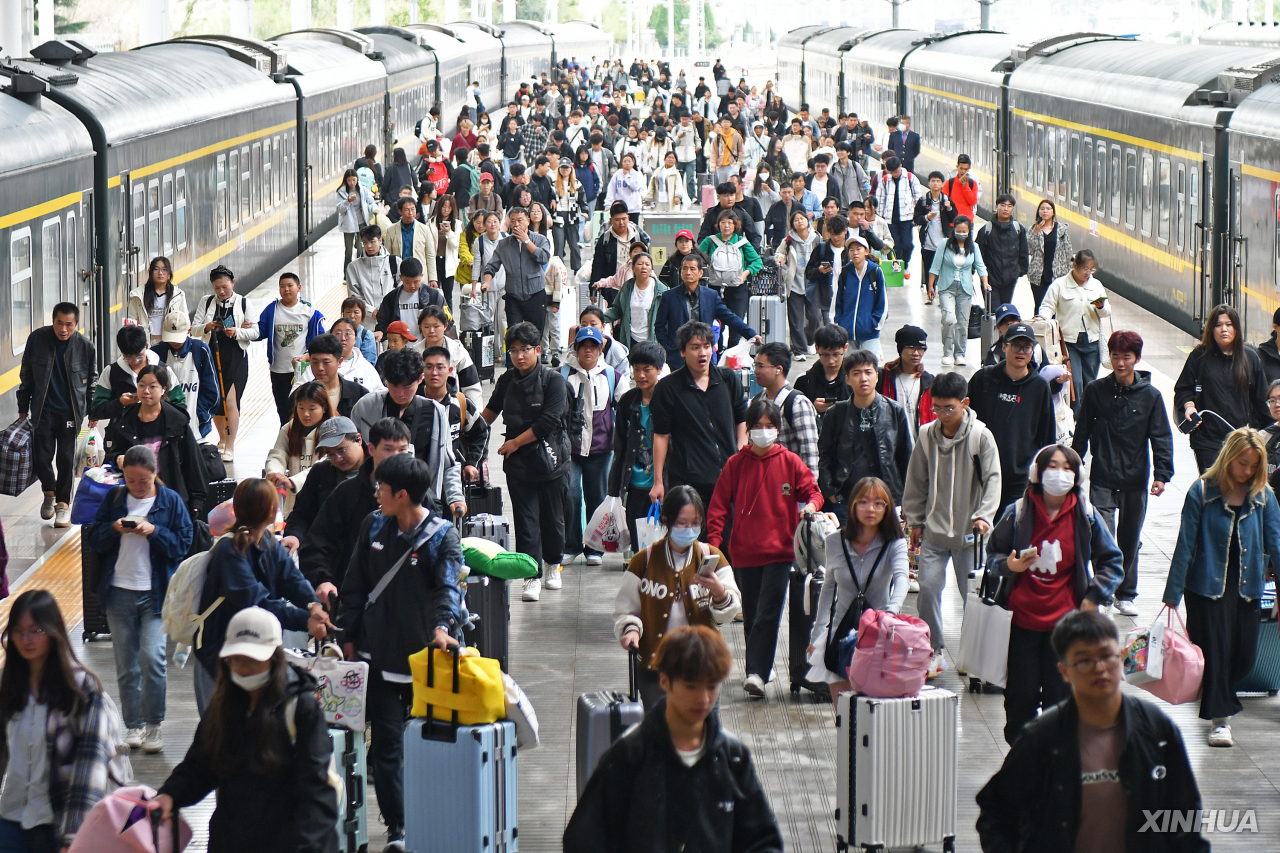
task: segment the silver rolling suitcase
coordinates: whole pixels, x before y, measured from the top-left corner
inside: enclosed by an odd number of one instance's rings
[[[752,296],[749,303],[747,323],[761,335],[766,343],[778,342],[786,343],[788,335],[787,308],[785,300],[777,296]]]
[[[599,691],[580,694],[577,705],[577,794],[581,796],[591,775],[605,752],[630,726],[643,721],[644,711],[638,698],[635,675],[636,653],[628,653],[629,693],[625,695],[612,691]]]
[[[995,314],[992,311],[990,303],[990,293],[985,295],[985,309],[981,321],[981,332],[980,336],[981,348],[979,355],[979,362],[984,359],[996,341],[998,334]]]
[[[944,851],[954,851],[957,819],[957,730],[958,696],[948,691],[926,686],[918,696],[888,699],[870,698],[844,692],[839,698],[837,713],[837,851],[872,850],[940,844]]]
[[[479,538],[494,542],[506,550],[511,550],[510,543],[510,524],[504,516],[485,513],[478,513],[468,517],[462,521],[462,536]]]

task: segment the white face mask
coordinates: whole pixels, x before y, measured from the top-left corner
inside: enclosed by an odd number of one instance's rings
[[[1056,497],[1060,497],[1069,493],[1075,487],[1075,474],[1068,470],[1051,469],[1043,472],[1040,478],[1041,483],[1045,492]]]
[[[260,674],[248,676],[243,676],[232,671],[230,675],[232,682],[246,692],[252,692],[260,689],[266,686],[271,677],[271,670],[267,669]]]
[[[778,432],[777,428],[758,428],[749,431],[750,440],[753,445],[760,448],[766,448],[770,446],[777,440]]]

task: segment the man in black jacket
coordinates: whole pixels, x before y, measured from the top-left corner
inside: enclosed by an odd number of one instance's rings
[[[444,648],[457,645],[462,635],[460,582],[463,564],[459,530],[423,505],[433,480],[424,462],[406,454],[397,454],[381,462],[374,473],[379,511],[364,518],[341,589],[337,624],[347,633],[361,657],[370,663],[367,698],[372,737],[369,762],[390,847],[404,840],[403,749],[404,725],[414,697],[408,657],[429,646]]]
[[[765,217],[765,244],[771,249],[776,249],[787,235],[790,224],[792,210],[801,208],[800,203],[794,199],[794,192],[790,183],[786,183],[779,188],[780,201],[773,203]],[[705,228],[707,222],[713,219],[710,211],[702,224]],[[714,233],[714,228],[709,233]]]
[[[327,606],[331,595],[336,595],[341,587],[364,517],[378,508],[374,474],[378,465],[390,456],[410,452],[411,440],[408,427],[397,418],[384,418],[372,426],[368,453],[357,475],[338,484],[324,501],[298,552],[299,566],[303,574],[316,590],[317,598]]]
[[[96,376],[96,356],[93,344],[77,331],[79,308],[74,303],[63,302],[53,306],[52,325],[38,328],[26,338],[21,362],[17,404],[20,419],[31,416],[34,431],[33,462],[35,476],[39,479],[45,497],[40,512],[42,520],[55,519],[54,527],[69,528],[75,446],[81,422],[89,410]]]
[[[992,292],[992,300],[995,304],[1012,303],[1015,287],[1019,277],[1028,274],[1029,258],[1026,228],[1012,220],[1016,203],[1012,194],[1002,193],[996,199],[996,219],[981,227],[975,239],[988,272],[988,279]]]
[[[1090,466],[1090,499],[1112,532],[1123,555],[1124,576],[1115,594],[1116,611],[1127,616],[1136,616],[1137,570],[1141,534],[1147,506],[1148,480],[1155,471],[1148,490],[1151,496],[1159,496],[1173,476],[1173,441],[1162,395],[1150,382],[1150,373],[1134,370],[1141,357],[1142,340],[1136,331],[1114,332],[1108,343],[1113,373],[1086,385],[1072,445],[1082,457],[1092,442],[1093,457]],[[1149,464],[1148,443],[1153,464]]]
[[[1029,367],[1036,344],[1033,330],[1027,324],[1015,323],[1008,328],[1002,340],[1006,359],[998,364],[982,368],[970,378],[968,395],[974,414],[993,432],[999,448],[1002,478],[1001,505],[996,517],[1025,491],[1031,462],[1036,452],[1056,441],[1056,422],[1049,383]]]
[[[342,362],[343,346],[336,336],[331,333],[315,336],[307,346],[310,369],[314,380],[324,385],[334,411],[341,416],[350,417],[355,404],[369,392],[360,383],[343,378],[339,373],[339,368]],[[294,392],[305,382],[300,377],[294,384]]]
[[[608,495],[616,497],[625,497],[626,515],[632,543],[636,542],[636,521],[646,516],[651,505],[649,492],[653,484],[653,429],[651,419],[643,417],[642,408],[651,406],[659,374],[666,361],[665,349],[655,341],[639,341],[628,353],[633,387],[624,393],[617,403],[614,430],[614,453],[608,477]]]
[[[782,853],[783,843],[773,812],[754,772],[749,751],[737,738],[722,729],[715,706],[721,685],[731,671],[732,657],[720,633],[704,626],[682,626],[664,637],[655,657],[664,696],[639,725],[629,730],[602,756],[577,805],[563,836],[564,853],[598,853],[602,851],[639,850],[663,851],[692,850],[709,853]]]
[[[1158,707],[1120,691],[1123,671],[1116,625],[1097,611],[1073,610],[1058,623],[1050,640],[1059,659],[1058,668],[1070,685],[1073,695],[1029,722],[1006,756],[1002,767],[975,797],[980,810],[976,826],[985,853],[1070,853],[1077,850],[1127,851],[1135,853],[1207,853],[1211,845],[1200,836],[1200,795],[1178,727]]]
[[[293,508],[287,519],[281,542],[291,553],[295,553],[305,539],[323,504],[338,484],[356,475],[363,464],[366,456],[360,432],[349,418],[338,416],[324,421],[317,427],[316,456],[326,456],[313,465],[302,488],[298,491]]]

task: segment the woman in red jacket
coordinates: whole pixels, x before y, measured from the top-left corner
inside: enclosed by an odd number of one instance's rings
[[[762,397],[751,402],[746,419],[750,443],[729,459],[716,484],[708,514],[708,542],[723,549],[722,542],[729,537],[732,568],[741,591],[746,648],[746,678],[742,687],[749,696],[763,698],[774,660],[782,608],[787,590],[789,569],[793,559],[793,537],[802,510],[806,514],[819,511],[824,501],[813,474],[800,457],[777,442],[781,414],[777,405]]]

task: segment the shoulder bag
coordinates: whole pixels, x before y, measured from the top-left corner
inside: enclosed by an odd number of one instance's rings
[[[876,570],[889,546],[888,542],[883,543],[873,563],[865,585],[859,584],[854,571],[846,540],[841,536],[840,541],[855,590],[855,597],[837,627],[833,630],[838,594],[838,586],[833,590],[824,660],[824,664],[829,672],[839,675],[846,673],[851,664],[856,645],[857,630],[862,614],[869,606],[866,597],[866,589],[870,586]],[[834,584],[835,580],[833,575],[830,579]]]

